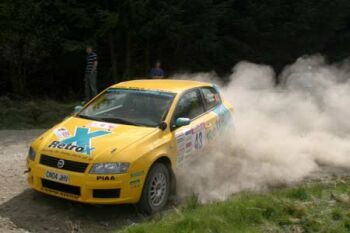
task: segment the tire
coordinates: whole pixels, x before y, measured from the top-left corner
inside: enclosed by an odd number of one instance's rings
[[[162,210],[167,203],[169,196],[171,186],[170,177],[170,172],[168,168],[165,164],[161,163],[155,163],[151,168],[146,179],[145,185],[144,185],[141,198],[138,204],[139,210],[143,213],[151,215]]]

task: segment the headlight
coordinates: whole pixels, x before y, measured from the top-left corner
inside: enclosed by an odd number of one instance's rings
[[[117,162],[115,163],[98,163],[94,164],[90,171],[91,174],[115,174],[126,173],[128,170],[130,164],[128,163],[123,163]]]
[[[30,146],[28,153],[28,159],[29,159],[33,161],[35,160],[36,153],[35,152],[33,148],[31,147]]]

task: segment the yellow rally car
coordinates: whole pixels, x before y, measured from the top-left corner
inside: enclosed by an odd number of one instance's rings
[[[27,160],[28,174],[28,182],[35,190],[59,197],[82,202],[100,204],[137,203],[142,210],[147,213],[153,213],[162,209],[166,203],[170,194],[174,192],[176,183],[174,174],[176,167],[187,162],[204,147],[231,118],[232,107],[222,99],[216,86],[209,83],[183,80],[136,80],[120,83],[112,86],[98,95],[77,113],[52,128],[36,139],[30,147]]]

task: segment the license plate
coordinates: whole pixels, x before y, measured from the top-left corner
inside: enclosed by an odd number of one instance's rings
[[[68,175],[55,172],[51,171],[46,171],[45,176],[46,179],[52,180],[63,183],[69,183],[69,177]]]

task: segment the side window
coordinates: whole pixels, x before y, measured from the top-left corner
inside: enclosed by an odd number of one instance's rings
[[[182,96],[177,105],[174,116],[174,120],[181,117],[182,118],[188,118],[192,119],[203,113],[204,113],[204,109],[203,102],[200,95],[199,90],[195,90],[188,92]]]
[[[204,98],[205,105],[207,110],[212,108],[220,104],[221,103],[221,99],[219,94],[216,89],[209,87],[204,87],[206,88],[201,88],[202,93]]]

